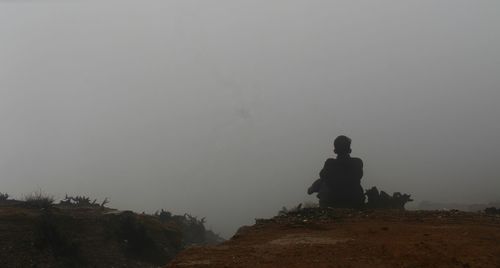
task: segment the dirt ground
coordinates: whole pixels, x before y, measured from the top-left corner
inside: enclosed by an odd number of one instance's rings
[[[500,217],[496,215],[488,215],[481,213],[468,213],[456,211],[360,211],[332,210],[320,212],[297,212],[292,214],[279,216],[269,220],[257,220],[255,225],[241,228],[231,240],[217,246],[203,247],[192,247],[180,253],[167,267],[500,267]]]

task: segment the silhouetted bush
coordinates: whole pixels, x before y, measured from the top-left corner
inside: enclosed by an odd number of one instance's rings
[[[403,210],[406,203],[413,201],[410,194],[401,194],[400,192],[396,192],[391,196],[384,191],[380,191],[375,187],[370,188],[372,189],[366,190],[365,194],[368,198],[368,202],[366,204],[366,208],[385,209],[398,209]]]
[[[487,208],[483,211],[487,214],[496,215],[500,215],[500,208],[493,207],[489,207]]]
[[[284,216],[288,214],[288,213],[292,213],[300,211],[302,208],[302,203],[301,203],[295,207],[293,207],[289,209],[287,207],[283,206],[281,210],[278,212],[278,216]]]
[[[24,197],[25,204],[30,207],[39,208],[48,208],[52,206],[54,202],[54,197],[46,194],[44,193],[40,190],[38,190]]]
[[[156,211],[154,215],[155,216],[159,218],[160,220],[164,222],[172,219],[172,213],[168,211],[161,209],[161,211]]]
[[[120,241],[127,256],[152,263],[159,265],[165,264],[172,256],[170,256],[170,252],[165,251],[165,249],[157,243],[152,235],[148,231],[147,227],[133,212],[127,211],[118,215],[114,215],[106,224],[109,232],[119,241]]]
[[[1,193],[0,191],[0,201],[4,201],[8,200],[9,196],[7,193]]]
[[[97,199],[95,199],[91,202],[89,197],[83,196],[78,196],[72,197],[74,196],[69,196],[66,194],[64,199],[63,199],[58,203],[61,205],[66,205],[80,207],[98,206],[99,205],[97,203],[96,205]]]
[[[204,244],[206,240],[205,234],[206,230],[204,225],[205,221],[205,218],[198,219],[197,217],[186,213],[182,218],[178,217],[183,223],[182,230],[183,236],[183,240],[185,245],[198,244]]]
[[[90,198],[85,196],[69,196],[66,194],[64,199],[59,202],[60,205],[70,206],[79,207],[104,207],[109,201],[106,197],[101,204],[97,203],[97,199],[93,199],[92,203]]]
[[[169,222],[174,224],[180,228],[182,233],[182,242],[183,248],[194,244],[205,245],[211,245],[220,243],[225,240],[219,235],[210,230],[206,230],[205,225],[205,218],[198,219],[198,217],[189,214],[179,215],[173,215],[169,212],[162,209],[161,211],[158,211],[153,215],[159,218],[163,222]]]
[[[206,230],[205,233],[205,243],[203,244],[210,245],[216,245],[221,243],[225,241],[226,240],[219,235],[221,234],[216,233],[211,230]]]

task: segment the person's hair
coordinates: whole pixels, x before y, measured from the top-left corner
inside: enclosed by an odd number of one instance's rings
[[[351,143],[351,139],[346,136],[342,135],[340,136],[338,136],[334,141],[334,152],[337,154],[347,154],[351,153],[351,147],[350,149]]]

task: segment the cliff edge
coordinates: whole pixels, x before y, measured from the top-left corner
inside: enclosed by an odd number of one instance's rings
[[[282,214],[271,219],[257,219],[253,226],[242,227],[229,241],[216,246],[190,247],[179,254],[167,267],[500,267],[500,216],[456,211],[417,211],[369,210],[363,211],[307,208]]]

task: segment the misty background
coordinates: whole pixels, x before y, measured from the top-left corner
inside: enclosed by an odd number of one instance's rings
[[[434,1],[244,1],[224,0],[202,1],[85,1],[81,0],[55,1],[2,0],[0,6],[0,190],[18,198],[39,188],[58,197],[81,194],[100,199],[109,198],[111,207],[150,212],[163,208],[179,214],[187,213],[207,217],[207,226],[228,237],[241,225],[253,223],[253,218],[274,216],[281,207],[316,200],[305,192],[332,153],[333,138],[343,134],[352,138],[353,155],[365,161],[363,187],[411,193],[417,203],[423,200],[442,202],[480,203],[500,200],[500,178],[498,164],[500,157],[500,2],[450,0]]]

